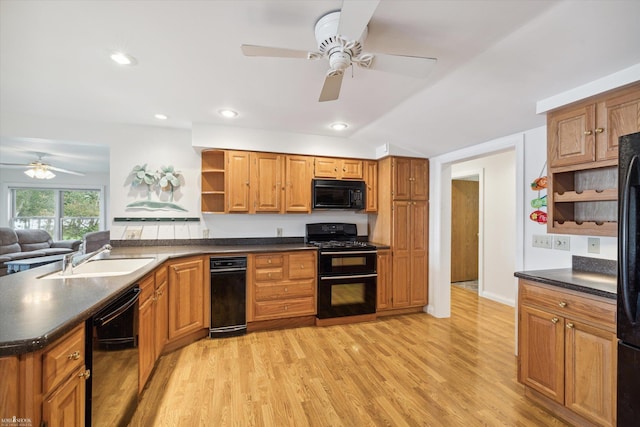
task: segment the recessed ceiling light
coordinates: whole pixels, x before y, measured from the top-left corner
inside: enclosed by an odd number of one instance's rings
[[[111,59],[120,65],[135,65],[137,64],[137,60],[133,57],[125,53],[116,51],[117,52],[113,52],[110,56]]]
[[[336,131],[340,131],[345,130],[348,126],[346,123],[338,122],[330,125],[330,128]]]
[[[230,109],[222,109],[218,111],[220,115],[224,116],[222,117],[231,118],[235,117],[239,114],[235,111]]]
[[[168,116],[164,114],[155,114],[154,117],[159,120],[167,120],[168,118]]]

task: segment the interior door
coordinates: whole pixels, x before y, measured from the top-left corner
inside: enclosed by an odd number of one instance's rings
[[[478,235],[479,227],[478,223],[479,205],[479,181],[463,180],[452,180],[452,204],[451,243],[451,282],[471,281],[478,279]]]

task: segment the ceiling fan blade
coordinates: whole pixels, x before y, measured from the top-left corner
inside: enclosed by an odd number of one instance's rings
[[[437,59],[433,58],[383,54],[375,54],[370,69],[406,75],[412,77],[423,78],[427,76],[436,64]]]
[[[359,40],[365,28],[368,24],[372,16],[378,5],[380,0],[343,0],[343,4],[340,13],[340,20],[338,28],[338,34],[350,40]]]
[[[332,73],[327,75],[319,98],[319,102],[331,101],[338,99],[341,87],[343,77],[343,73]]]
[[[0,166],[11,168],[26,168],[31,166],[29,164],[25,164],[7,163],[0,163]]]
[[[69,174],[80,176],[85,176],[85,174],[78,172],[68,170],[47,165],[47,169],[49,169],[53,171]]]
[[[307,59],[309,56],[309,52],[300,50],[270,47],[253,45],[249,45],[243,44],[241,47],[242,51],[245,56],[279,57],[284,58],[296,58]]]

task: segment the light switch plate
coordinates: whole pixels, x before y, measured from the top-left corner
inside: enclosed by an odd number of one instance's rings
[[[549,249],[553,248],[552,247],[552,236],[546,235],[533,235],[532,246],[535,247]]]
[[[553,239],[553,248],[559,250],[569,251],[570,249],[570,237],[568,236],[554,236]]]

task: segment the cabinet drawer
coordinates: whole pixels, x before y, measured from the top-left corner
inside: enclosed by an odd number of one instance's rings
[[[293,253],[289,255],[289,279],[303,279],[307,278],[311,279],[315,277],[317,268],[316,258],[314,253],[299,253],[293,254]]]
[[[49,392],[65,379],[68,375],[77,370],[85,364],[85,333],[84,324],[80,324],[74,329],[59,340],[52,344],[43,354],[43,390],[45,394]]]
[[[283,268],[259,268],[261,269],[256,269],[255,274],[255,280],[258,281],[282,280],[284,276]]]
[[[288,298],[294,298],[314,296],[316,282],[311,280],[306,282],[295,282],[282,284],[264,285],[256,284],[255,295],[256,301],[274,300]]]
[[[280,254],[278,255],[268,255],[255,255],[255,266],[256,268],[276,266],[282,266],[283,262],[284,256]]]
[[[308,297],[304,298],[297,298],[281,300],[258,302],[255,303],[255,319],[260,320],[272,318],[282,318],[306,315],[312,315],[316,313],[315,300],[313,297]]]
[[[538,285],[533,283],[521,282],[520,291],[520,297],[522,303],[546,308],[560,315],[568,317],[578,317],[587,320],[598,322],[610,327],[615,327],[616,321],[616,307],[614,302],[609,302],[594,298],[579,295],[569,292],[552,289]]]

